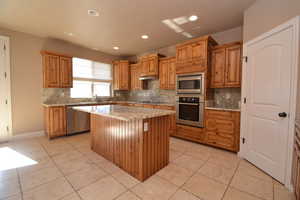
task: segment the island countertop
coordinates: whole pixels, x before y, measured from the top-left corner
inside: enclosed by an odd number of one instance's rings
[[[141,119],[145,119],[163,116],[175,114],[175,111],[169,110],[153,109],[149,108],[135,107],[126,106],[112,105],[102,105],[98,106],[79,106],[73,107],[73,109],[94,114],[115,118],[121,120],[125,120],[127,121]]]

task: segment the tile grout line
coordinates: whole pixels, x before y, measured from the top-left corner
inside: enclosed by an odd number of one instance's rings
[[[237,172],[238,169],[240,165],[241,160],[240,160],[237,167],[236,168],[233,175],[230,180],[228,184],[227,185],[227,186],[221,198],[221,200],[223,200],[224,199],[227,192],[228,191],[232,181]]]
[[[81,199],[82,199],[80,195],[78,193],[73,186],[66,177],[64,173],[62,171],[57,165],[57,164],[53,159],[45,148],[43,144],[41,144],[42,147],[45,151],[51,160],[54,164],[56,168],[60,171],[65,180],[67,181],[74,191],[79,197]],[[71,193],[69,194],[68,194],[64,196],[61,198],[59,199],[62,199],[67,196],[71,194],[73,193]],[[71,146],[75,149],[72,145]],[[65,141],[64,141],[64,142],[68,143]]]
[[[20,169],[16,168],[18,178],[19,188],[20,186],[21,199],[23,200],[24,199],[23,196],[23,191],[21,183],[21,178],[20,177],[19,170]]]

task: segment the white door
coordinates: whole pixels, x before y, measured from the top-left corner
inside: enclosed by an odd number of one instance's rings
[[[241,146],[245,151],[244,155],[246,159],[269,174],[280,182],[284,183],[285,179],[287,152],[287,147],[289,128],[289,122],[292,74],[292,53],[293,29],[291,27],[269,35],[253,42],[245,44],[245,53],[248,58],[247,63],[242,70],[246,70],[244,74],[246,95],[245,112],[245,133],[243,133],[246,142]]]
[[[0,36],[0,142],[8,140],[10,135],[10,126],[11,128],[10,121],[10,92],[9,63],[8,39],[5,37]]]

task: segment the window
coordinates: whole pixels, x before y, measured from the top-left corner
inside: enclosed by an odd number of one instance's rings
[[[107,97],[111,96],[112,74],[111,69],[111,65],[104,63],[96,62],[89,60],[78,58],[73,58],[73,88],[71,88],[71,98],[91,98],[97,96]]]

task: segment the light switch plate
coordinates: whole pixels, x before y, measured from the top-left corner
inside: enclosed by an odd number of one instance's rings
[[[149,122],[145,122],[144,125],[144,132],[148,131],[149,130],[148,123]]]

